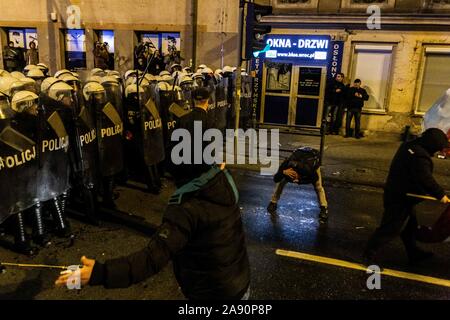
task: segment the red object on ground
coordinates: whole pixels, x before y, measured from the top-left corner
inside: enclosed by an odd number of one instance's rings
[[[420,226],[418,230],[416,239],[421,242],[430,243],[434,243],[443,242],[450,238],[450,204],[445,211],[441,215],[434,225],[432,227]]]

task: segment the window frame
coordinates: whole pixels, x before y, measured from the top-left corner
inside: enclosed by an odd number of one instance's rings
[[[81,70],[88,70],[88,47],[87,40],[88,42],[87,35],[87,29],[85,28],[78,29],[74,29],[62,28],[64,29],[59,29],[61,30],[62,40],[63,41],[62,46],[62,62],[64,62],[64,68],[72,71],[72,70],[67,64],[66,55],[67,52],[77,52],[75,51],[68,51],[67,44],[67,34],[68,34],[70,30],[82,30],[84,34],[85,40],[84,39],[85,52],[84,50],[85,59],[84,57],[85,62],[85,66],[81,68],[73,68],[74,71]]]
[[[396,55],[397,47],[398,43],[388,42],[370,42],[354,41],[351,45],[350,70],[349,74],[351,77],[350,81],[355,77],[356,67],[357,46],[366,47],[366,50],[372,47],[373,51],[385,52],[390,50],[382,50],[381,47],[391,47],[391,58],[389,66],[389,74],[387,79],[385,96],[383,103],[383,109],[370,109],[365,107],[361,110],[363,114],[371,114],[386,115],[389,110],[389,103],[391,96],[392,89],[391,85],[393,78],[394,72],[393,72]],[[376,47],[380,47],[377,51]]]
[[[448,53],[450,59],[450,43],[446,44],[432,44],[422,43],[422,50],[420,60],[420,62],[416,84],[416,88],[415,93],[413,111],[413,115],[418,117],[422,117],[427,113],[418,110],[422,93],[423,87],[423,82],[425,75],[425,70],[427,55],[427,49],[430,49],[429,52],[444,53]]]
[[[371,5],[376,5],[380,7],[382,9],[391,9],[395,8],[396,0],[387,0],[387,3],[367,3],[357,4],[350,2],[353,0],[341,0],[341,8],[344,9],[366,9]]]

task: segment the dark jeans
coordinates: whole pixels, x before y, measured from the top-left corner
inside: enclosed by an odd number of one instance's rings
[[[361,114],[361,110],[359,109],[350,109],[347,111],[346,130],[346,135],[349,136],[351,135],[351,124],[353,117],[355,120],[355,127],[354,134],[355,132],[355,137],[358,137],[360,134],[360,126]]]
[[[406,250],[409,255],[416,250],[416,235],[418,224],[414,207],[418,202],[406,199],[406,196],[402,195],[386,194],[385,191],[384,198],[384,211],[381,223],[369,240],[367,245],[366,252],[372,254],[377,252],[382,247],[398,236],[401,236]]]
[[[329,105],[327,109],[328,113],[330,113],[331,119],[330,118],[329,131],[332,133],[339,134],[339,131],[342,125],[344,110],[345,109],[343,105]]]

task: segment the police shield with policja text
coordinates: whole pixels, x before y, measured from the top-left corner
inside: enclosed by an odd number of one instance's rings
[[[22,91],[14,95],[11,108],[5,95],[0,94],[0,184],[4,186],[0,203],[0,225],[8,219],[14,232],[15,240],[15,249],[26,254],[33,254],[25,228],[25,210],[35,206],[39,201],[37,197],[38,182],[37,178],[37,148],[36,139],[38,118],[37,117],[38,96],[32,92]]]
[[[70,163],[68,151],[69,151],[69,139],[68,128],[71,124],[73,104],[74,104],[72,87],[62,81],[56,81],[45,91],[41,92],[40,99],[38,141],[39,165],[38,177],[39,181],[38,198],[41,203],[51,200],[55,206],[52,212],[54,219],[57,223],[58,232],[62,235],[68,235],[70,229],[64,215],[66,201],[69,188],[69,172]]]

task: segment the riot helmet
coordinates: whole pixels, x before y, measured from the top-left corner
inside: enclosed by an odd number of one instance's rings
[[[91,78],[93,76],[97,76],[101,77],[105,76],[105,73],[103,69],[99,68],[95,68],[91,70],[90,74]]]
[[[94,96],[96,100],[103,101],[105,100],[105,95],[106,93],[104,88],[100,83],[96,82],[87,82],[83,88],[83,95],[85,100],[88,101],[92,97],[90,96]]]
[[[9,90],[9,95],[12,97],[18,92],[26,90],[25,89],[25,83],[21,81],[16,79],[16,81],[11,84]]]
[[[150,74],[145,74],[145,80],[146,78],[148,82],[151,83],[157,82],[157,79],[154,75]]]
[[[38,63],[36,66],[43,72],[45,76],[48,76],[49,69],[47,65],[43,63]]]
[[[15,112],[20,113],[27,113],[36,116],[38,115],[38,96],[34,93],[30,91],[20,91],[15,94],[11,101],[11,107]]]
[[[95,76],[90,76],[86,81],[86,83],[92,82],[96,82],[100,84],[102,81],[102,77],[101,77],[97,75],[93,75]]]
[[[12,118],[14,114],[13,111],[10,106],[8,99],[8,97],[0,92],[0,120]]]
[[[8,96],[10,96],[10,89],[13,83],[18,81],[17,79],[9,76],[7,77],[1,77],[0,80],[0,92]]]
[[[178,71],[182,71],[182,66],[180,64],[176,63],[175,63],[171,65],[170,68],[170,69],[172,73]]]
[[[47,92],[48,97],[63,104],[65,106],[71,106],[73,102],[73,96],[72,98],[73,89],[71,86],[66,83],[62,81],[58,81],[49,86],[48,93]]]
[[[229,73],[233,73],[233,68],[229,66],[225,66],[223,69],[223,73],[225,74]]]
[[[27,65],[26,65],[23,70],[23,72],[26,76],[30,70],[38,68],[38,66],[31,64]]]
[[[27,74],[27,78],[28,77],[32,78],[37,81],[43,79],[45,77],[41,70],[37,68],[33,68],[35,69],[31,69]]]
[[[162,77],[161,75],[161,80],[159,81],[166,82],[171,85],[175,84],[174,83],[174,78],[173,78],[169,75],[163,75]]]
[[[171,73],[169,71],[165,70],[164,70],[160,72],[159,75],[161,77],[167,75],[169,75],[170,77]]]
[[[127,86],[125,90],[125,97],[128,98],[132,94],[136,94],[137,92],[137,86],[132,84],[132,85]],[[144,88],[141,86],[139,86],[139,91],[140,93],[144,93]]]
[[[202,87],[203,86],[203,82],[205,78],[203,74],[199,73],[194,73],[192,77],[194,81],[194,85],[198,87]]]
[[[48,90],[51,85],[56,82],[60,82],[63,80],[53,77],[48,77],[43,80],[40,88],[42,93],[47,93]]]
[[[66,69],[64,69],[57,71],[54,75],[54,77],[59,79],[62,75],[67,74],[72,74],[72,72]]]
[[[20,72],[16,71],[14,71],[10,73],[10,76],[15,78],[18,79],[25,78],[25,75]]]
[[[10,76],[10,73],[8,71],[1,69],[0,70],[0,77],[6,77]]]
[[[187,74],[192,73],[192,68],[189,66],[185,67],[182,69],[183,72]]]
[[[19,80],[24,83],[24,87],[26,91],[31,91],[37,93],[38,91],[37,87],[36,86],[36,82],[34,79],[27,77],[25,77]]]

